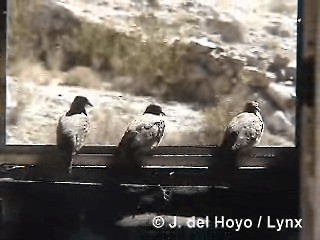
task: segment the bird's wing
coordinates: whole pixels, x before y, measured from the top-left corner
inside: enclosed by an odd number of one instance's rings
[[[145,114],[140,118],[137,119],[130,123],[123,137],[124,140],[125,138],[129,139],[128,135],[132,136],[130,138],[130,146],[133,148],[150,148],[153,146],[157,146],[160,142],[164,134],[165,125],[164,121],[157,117]]]
[[[263,129],[263,121],[258,116],[253,113],[241,113],[234,117],[227,127],[225,133],[225,135],[223,143],[228,145],[232,150],[237,150],[246,147],[250,147],[256,145],[260,141]]]
[[[152,143],[152,146],[158,146],[164,134],[165,125],[163,120],[159,120],[146,124],[142,124],[138,126],[137,130],[142,137],[148,142]]]
[[[59,146],[59,139],[63,139],[61,138],[67,139],[65,138],[70,139],[73,145],[73,151],[77,151],[80,149],[84,142],[85,138],[90,126],[89,118],[84,114],[73,114],[75,115],[67,116],[63,115],[65,116],[60,117],[58,124],[57,131],[57,142]]]

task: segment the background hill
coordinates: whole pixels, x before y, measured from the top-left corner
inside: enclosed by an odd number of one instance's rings
[[[15,0],[10,1],[9,20],[7,126],[7,143],[12,144],[55,144],[55,126],[60,115],[67,110],[75,95],[86,95],[95,106],[89,111],[93,127],[86,144],[96,145],[117,144],[127,124],[151,102],[160,103],[168,115],[168,127],[162,145],[185,145],[218,144],[226,123],[242,108],[246,100],[257,100],[261,103],[262,114],[266,122],[266,131],[260,145],[287,146],[294,146],[295,124],[296,16],[297,6],[296,1],[230,1],[215,1],[119,0],[105,1],[67,0],[63,1],[49,0],[44,1],[34,0],[27,2]]]

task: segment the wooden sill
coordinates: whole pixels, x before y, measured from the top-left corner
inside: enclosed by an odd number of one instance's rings
[[[56,186],[52,189],[62,186],[82,187],[87,183],[109,186],[115,184],[161,185],[172,186],[210,186],[214,188],[229,189],[252,192],[290,192],[298,190],[299,174],[298,152],[297,148],[259,147],[252,149],[249,155],[238,159],[236,164],[237,168],[234,174],[227,176],[216,166],[223,165],[224,159],[217,159],[217,146],[165,146],[155,149],[143,159],[141,169],[114,169],[111,164],[118,160],[113,156],[116,146],[90,146],[84,147],[75,159],[71,176],[63,174],[60,167],[61,162],[55,146],[6,146],[0,148],[0,159],[2,170],[0,185],[7,188],[13,184],[18,185],[28,185],[28,181],[34,181],[32,185],[37,186],[42,184]]]

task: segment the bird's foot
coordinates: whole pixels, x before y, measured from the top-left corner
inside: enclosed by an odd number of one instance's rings
[[[69,176],[70,175],[72,175],[72,167],[71,165],[68,169]]]
[[[161,190],[163,195],[163,199],[166,201],[169,201],[171,199],[172,195],[172,191],[170,189],[166,189],[159,184],[159,186]]]

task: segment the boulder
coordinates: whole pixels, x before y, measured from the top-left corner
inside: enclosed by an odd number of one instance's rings
[[[283,111],[279,110],[276,110],[272,115],[267,118],[265,122],[266,122],[268,128],[272,134],[281,135],[290,137],[290,140],[295,140],[293,139],[295,138],[292,139],[292,135],[294,132],[295,127],[291,122],[290,120]]]
[[[288,65],[290,61],[289,53],[285,51],[280,51],[282,52],[278,52],[274,57],[267,70],[274,73],[276,75],[276,79],[278,82],[281,81],[285,81],[287,80],[286,71]]]
[[[271,99],[277,104],[280,109],[287,111],[294,111],[296,104],[296,91],[295,86],[287,86],[283,84],[272,82],[271,82],[266,89],[266,92]]]
[[[225,14],[221,14],[219,17],[215,17],[207,18],[205,22],[206,22],[206,25],[208,33],[213,34],[220,34],[222,42],[223,41],[229,43],[240,43],[245,42],[246,35],[246,31],[244,26],[242,23],[230,16]]]
[[[271,69],[276,69],[274,70],[286,68],[290,62],[290,58],[287,52],[285,51],[281,51],[283,52],[278,52],[274,57],[271,65],[270,66]]]
[[[254,87],[259,87],[266,88],[272,81],[273,83],[276,78],[276,77],[273,73],[269,72],[262,71],[255,67],[247,66],[245,66],[240,73],[240,77],[244,83]]]
[[[219,49],[223,50],[222,49],[219,45],[211,41],[206,37],[201,37],[203,38],[193,38],[190,40],[189,47],[190,51],[194,53],[201,54],[205,54],[210,53],[212,50]]]
[[[292,30],[285,24],[277,22],[276,22],[272,24],[274,25],[264,27],[264,28],[269,34],[277,36],[284,38],[292,37],[293,35]]]
[[[243,56],[246,60],[246,65],[248,66],[257,67],[259,63],[259,59],[257,55],[252,53],[249,53]]]

